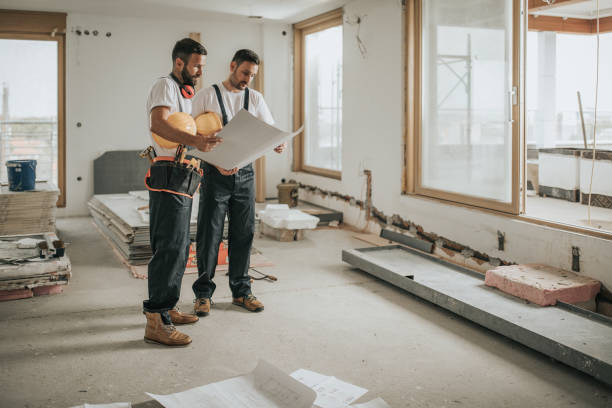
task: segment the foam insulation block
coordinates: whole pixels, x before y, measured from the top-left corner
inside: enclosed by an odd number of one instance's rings
[[[561,301],[573,304],[592,300],[600,290],[601,285],[599,281],[564,270],[546,265],[534,264],[499,266],[486,272],[485,279],[485,284],[499,289],[504,292],[542,306],[554,305],[557,301]]]

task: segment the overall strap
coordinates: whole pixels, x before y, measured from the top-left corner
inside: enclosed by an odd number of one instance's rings
[[[213,84],[213,86],[215,90],[218,102],[221,110],[222,116],[222,122],[223,126],[227,125],[228,119],[227,121],[227,116],[225,108],[222,99],[221,93],[219,88],[217,84]]]
[[[243,104],[244,109],[248,111],[249,105],[249,87],[245,88],[244,101],[244,106]]]

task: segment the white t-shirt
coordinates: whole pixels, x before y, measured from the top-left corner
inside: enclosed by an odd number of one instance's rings
[[[158,106],[164,106],[169,108],[171,114],[177,112],[185,112],[191,114],[192,108],[192,101],[183,97],[180,92],[180,88],[176,81],[168,76],[157,79],[151,88],[146,105],[146,119],[147,131],[151,140],[157,156],[174,156],[176,152],[176,148],[172,149],[166,149],[159,146],[152,137],[150,129],[150,114],[152,109]]]
[[[203,113],[211,111],[218,113],[220,118],[222,118],[221,111],[215,90],[212,86],[198,92],[193,99],[192,108],[192,114],[194,118]],[[245,91],[234,92],[228,91],[222,83],[218,83],[226,113],[228,122],[243,108]],[[270,125],[274,125],[274,120],[270,111],[261,93],[249,88],[249,102],[248,111],[256,117]]]

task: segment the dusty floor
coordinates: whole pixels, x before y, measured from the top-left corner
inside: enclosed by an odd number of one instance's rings
[[[84,403],[131,402],[138,408],[159,406],[143,393],[171,393],[246,373],[254,368],[258,359],[265,359],[288,373],[302,367],[370,389],[360,402],[379,396],[395,407],[612,407],[612,390],[590,377],[395,288],[341,262],[341,249],[368,246],[352,238],[350,230],[311,230],[304,241],[282,243],[258,237],[256,247],[277,266],[262,269],[279,277],[277,283],[255,282],[254,293],[265,303],[266,311],[255,315],[231,305],[226,276],[215,277],[218,286],[211,315],[184,329],[195,341],[187,348],[173,349],[143,343],[144,321],[140,305],[147,292],[146,281],[134,279],[102,239],[89,218],[58,219],[59,235],[70,244],[68,251],[73,263],[73,279],[63,294],[0,303],[0,407],[68,407]],[[188,310],[192,305],[191,284],[196,276],[185,275],[180,306]]]

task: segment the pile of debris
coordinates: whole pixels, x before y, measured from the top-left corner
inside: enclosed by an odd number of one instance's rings
[[[50,232],[36,235],[4,236],[0,237],[0,301],[32,297],[40,295],[61,293],[64,285],[68,283],[71,276],[71,264],[69,259],[65,254],[65,247],[63,242],[59,240],[55,233]]]

